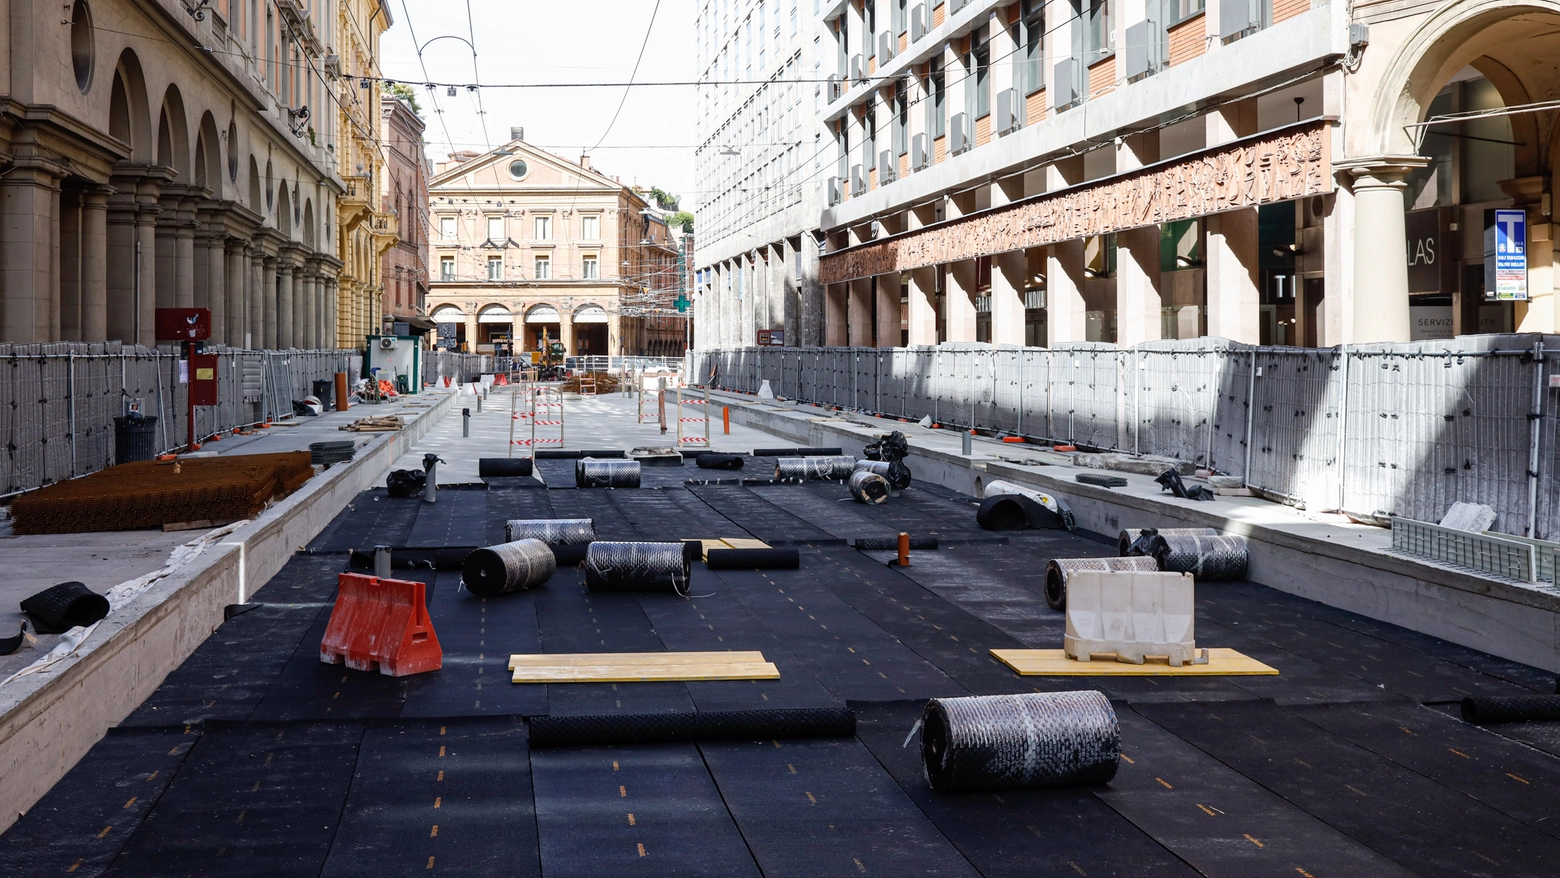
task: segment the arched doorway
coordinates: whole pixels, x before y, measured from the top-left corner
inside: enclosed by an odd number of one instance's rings
[[[1366,341],[1435,337],[1424,332],[1467,334],[1494,331],[1556,331],[1551,220],[1546,209],[1554,167],[1556,110],[1524,107],[1560,91],[1560,73],[1553,64],[1560,24],[1560,3],[1458,0],[1429,12],[1399,42],[1385,44],[1355,79],[1372,84],[1366,114],[1345,131],[1349,158],[1339,164],[1355,174],[1355,339]],[[1486,231],[1495,228],[1495,210],[1516,210],[1527,226],[1526,283],[1508,284],[1497,294],[1493,276],[1486,277]],[[1409,254],[1405,265],[1385,256],[1399,250]],[[1397,239],[1398,215],[1402,217],[1403,239]],[[1388,327],[1378,339],[1371,330]]]
[[[543,351],[547,343],[560,341],[560,314],[555,306],[548,304],[538,304],[528,309],[525,315],[525,349],[529,351]]]
[[[513,317],[508,308],[502,305],[487,305],[479,311],[477,319],[478,337],[476,351],[480,353],[490,353],[496,356],[510,356],[512,349],[512,342],[511,338]]]
[[[432,311],[430,318],[436,325],[436,332],[433,339],[434,349],[453,351],[459,351],[466,338],[466,315],[462,309],[453,305],[442,305]]]
[[[574,340],[574,349],[570,354],[580,356],[602,356],[610,354],[609,345],[608,316],[604,308],[598,304],[590,303],[577,308],[573,314]]]

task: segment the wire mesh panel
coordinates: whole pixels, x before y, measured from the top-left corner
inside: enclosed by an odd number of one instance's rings
[[[1134,347],[1128,355],[1127,408],[1131,415],[1133,448],[1142,453],[1154,454],[1208,465],[1219,369],[1222,364],[1222,346],[1203,339],[1196,340],[1155,342]]]
[[[1537,497],[1535,538],[1553,541],[1560,540],[1560,336],[1547,336],[1544,340],[1546,354],[1543,366],[1543,383],[1541,388],[1539,465],[1535,488]]]
[[[1050,391],[1051,352],[1043,349],[1026,348],[1021,351],[1019,357],[1020,378],[1019,382],[1020,408],[1016,431],[1028,436],[1049,438],[1053,435],[1050,416],[1052,403]]]
[[[1333,350],[1308,350],[1292,348],[1261,348],[1256,353],[1255,401],[1251,414],[1253,421],[1250,472],[1245,475],[1248,485],[1286,496],[1313,509],[1336,508],[1342,468],[1339,456],[1342,390],[1341,355]]]
[[[1017,347],[1001,347],[989,352],[988,359],[991,375],[990,385],[991,401],[987,417],[992,429],[1014,433],[1019,432],[1020,413],[1022,409],[1023,350]]]
[[[852,370],[851,395],[848,405],[859,410],[876,411],[877,380],[877,351],[871,348],[852,348],[850,361]]]
[[[1051,382],[1053,435],[1058,439],[1074,444],[1100,448],[1116,448],[1118,441],[1117,419],[1118,387],[1118,350],[1112,345],[1097,343],[1075,343],[1052,351]]]

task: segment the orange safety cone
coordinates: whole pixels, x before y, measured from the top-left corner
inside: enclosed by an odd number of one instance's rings
[[[403,676],[437,670],[442,667],[442,651],[425,605],[424,583],[380,578],[362,574],[344,573],[338,576],[338,594],[320,649],[320,661],[329,664],[345,663],[349,668],[380,673],[389,676]]]

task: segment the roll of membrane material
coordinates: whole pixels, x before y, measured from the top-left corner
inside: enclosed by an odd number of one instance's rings
[[[1232,581],[1246,578],[1249,564],[1248,544],[1244,537],[1194,534],[1146,534],[1135,541],[1129,551],[1153,557],[1161,571],[1168,572],[1190,573],[1199,581]]]
[[[1067,582],[1073,573],[1086,570],[1111,572],[1132,571],[1153,572],[1159,570],[1155,559],[1147,557],[1105,557],[1096,558],[1054,559],[1047,564],[1044,590],[1047,603],[1051,608],[1060,611],[1066,609]]]
[[[506,538],[511,542],[526,539],[537,539],[549,545],[583,545],[595,541],[595,534],[593,520],[588,518],[576,519],[516,519],[506,521]]]
[[[1147,531],[1152,530],[1160,534],[1171,535],[1194,535],[1217,536],[1219,531],[1210,527],[1194,527],[1192,528],[1128,528],[1121,531],[1118,537],[1118,555],[1126,556],[1132,544]]]
[[[988,500],[994,496],[1007,495],[1017,495],[1026,497],[1056,516],[1062,526],[1069,531],[1076,528],[1075,518],[1070,508],[1064,501],[1042,490],[999,479],[984,485],[984,498]],[[1037,526],[1032,521],[1030,526]]]
[[[775,478],[785,480],[827,480],[842,481],[848,479],[855,470],[855,457],[848,455],[842,456],[777,458]]]
[[[871,505],[881,505],[888,500],[891,490],[888,480],[882,475],[866,470],[858,470],[853,472],[848,482],[848,487],[851,494],[857,501]]]
[[[556,570],[556,560],[552,549],[539,539],[522,539],[472,551],[466,558],[462,566],[462,579],[467,589],[478,596],[489,597],[533,588],[546,582]]]
[[[1081,691],[945,698],[930,700],[923,715],[922,754],[927,778],[934,791],[951,792],[1105,784],[1115,776],[1120,758],[1120,733],[1117,718],[1107,697],[1099,691]]]
[[[584,562],[587,588],[600,591],[660,592],[669,591],[682,596],[688,596],[692,562],[701,556],[703,546],[697,541],[675,542],[609,542],[597,541],[590,544],[586,551]]]
[[[576,487],[581,488],[640,488],[641,463],[636,460],[581,458],[576,462]]]

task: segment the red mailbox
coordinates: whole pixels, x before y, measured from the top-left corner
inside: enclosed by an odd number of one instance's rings
[[[194,354],[190,356],[189,389],[191,406],[218,406],[218,365],[219,357],[215,354]]]
[[[182,341],[203,340],[211,338],[211,314],[208,308],[156,308],[155,313],[156,338],[160,341]]]

